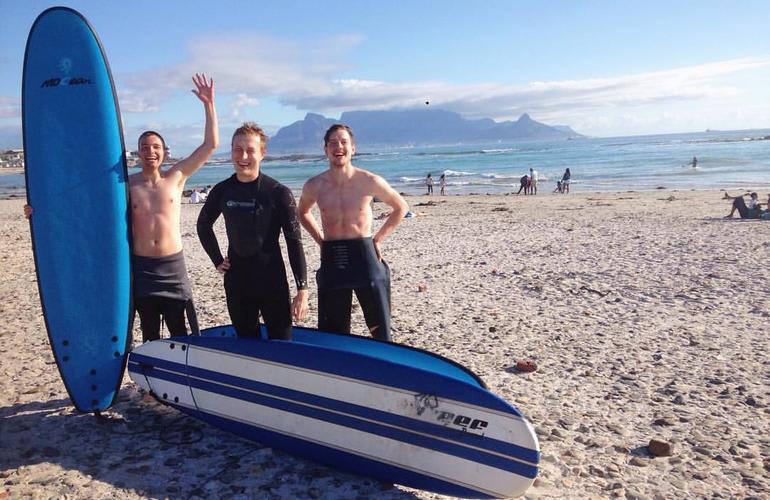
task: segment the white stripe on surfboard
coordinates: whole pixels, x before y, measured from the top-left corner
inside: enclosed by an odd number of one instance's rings
[[[430,449],[305,416],[207,391],[193,389],[198,405],[198,410],[218,416],[321,445],[384,463],[494,496],[512,496],[525,490],[533,480],[514,473]]]
[[[266,360],[197,346],[189,346],[188,361],[190,366],[299,391],[403,416],[432,424],[441,425],[436,416],[441,411],[483,419],[489,424],[482,434],[486,437],[534,450],[538,449],[537,440],[529,422],[515,415],[450,399],[441,398],[436,408],[424,408],[422,414],[418,414],[415,398],[416,394],[396,387],[374,383]],[[467,431],[480,436],[481,432]],[[458,427],[448,427],[460,431]],[[372,391],[374,387],[381,391]]]

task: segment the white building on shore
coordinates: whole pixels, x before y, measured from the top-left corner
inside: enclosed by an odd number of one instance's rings
[[[24,149],[11,149],[4,151],[0,152],[0,168],[24,168]]]

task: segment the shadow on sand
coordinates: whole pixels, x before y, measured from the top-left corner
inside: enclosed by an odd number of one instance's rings
[[[84,488],[93,480],[146,497],[201,497],[226,498],[237,495],[290,497],[345,498],[368,496],[379,498],[411,499],[414,495],[367,478],[348,474],[274,450],[217,429],[142,395],[133,387],[123,387],[115,405],[100,417],[77,412],[66,399],[26,403],[0,408],[0,471],[4,471],[5,488],[18,492],[43,489],[48,493],[56,493],[61,486],[61,475],[73,470],[80,471],[84,477],[75,479]],[[84,494],[89,490],[79,489]]]

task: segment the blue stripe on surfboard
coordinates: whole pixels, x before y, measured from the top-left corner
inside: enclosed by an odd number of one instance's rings
[[[473,384],[450,378],[438,373],[384,359],[322,346],[274,340],[266,341],[255,339],[229,339],[191,336],[173,339],[203,348],[216,350],[235,355],[257,358],[277,363],[304,368],[353,379],[380,383],[386,375],[389,385],[420,394],[430,382],[441,388],[445,398],[508,413],[521,417],[520,412],[498,396]]]
[[[486,385],[480,377],[465,367],[447,358],[415,347],[389,342],[384,342],[373,338],[347,334],[327,332],[316,329],[294,326],[292,330],[293,341],[343,350],[392,361],[411,366],[415,366],[476,385],[486,389]],[[233,325],[208,328],[200,332],[201,336],[235,338],[236,334]],[[267,339],[266,325],[260,324],[260,331],[263,339]]]
[[[187,372],[191,379],[191,386],[197,384],[197,378],[219,385],[224,384],[241,389],[260,392],[275,397],[290,399],[299,403],[309,404],[331,410],[343,412],[356,417],[405,428],[422,433],[480,448],[492,452],[507,455],[531,463],[539,463],[539,452],[534,450],[488,437],[447,427],[443,425],[426,422],[408,417],[317,395],[216,372],[195,367],[189,367]],[[512,419],[519,418],[509,414]]]
[[[164,361],[158,364],[159,370],[150,368],[142,370],[141,365],[145,363],[151,364],[156,358],[145,358],[137,363],[138,367],[134,368],[134,355],[132,353],[128,371],[156,378],[211,392],[352,428],[431,449],[501,469],[532,479],[537,475],[537,467],[517,461],[539,462],[539,453],[535,450],[413,419],[336,400],[193,367],[189,367],[189,378],[184,374],[186,365]],[[511,460],[488,453],[486,451],[508,455],[517,460]],[[442,441],[433,437],[419,435],[409,431],[425,433],[453,442]],[[410,430],[394,429],[388,425],[403,427]],[[464,445],[483,449],[484,451],[468,448]],[[349,414],[340,415],[326,409]],[[305,405],[315,405],[323,408],[311,408]],[[294,400],[290,402],[275,398],[284,398]],[[264,394],[256,394],[248,391],[258,391]],[[361,419],[373,420],[377,422],[368,422]]]
[[[466,498],[495,498],[501,496],[459,485],[421,474],[417,472],[370,459],[365,457],[284,434],[281,434],[255,426],[172,404],[176,408],[219,428],[254,441],[324,464],[331,464],[336,468],[390,483],[396,480],[399,484],[445,495]]]
[[[345,415],[323,409],[239,389],[203,380],[190,378],[192,388],[203,390],[268,407],[354,429],[443,453],[503,470],[532,479],[537,475],[537,468],[519,461],[502,457],[464,446],[455,442],[448,442],[376,422],[369,421],[350,415]],[[199,407],[199,411],[207,411]]]

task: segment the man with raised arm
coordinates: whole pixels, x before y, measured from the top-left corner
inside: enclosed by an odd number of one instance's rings
[[[217,120],[214,102],[214,79],[207,80],[205,75],[196,74],[192,79],[196,87],[193,92],[203,104],[206,118],[204,141],[191,155],[164,171],[162,165],[166,152],[165,142],[158,132],[146,131],[140,135],[138,143],[142,172],[129,176],[133,242],[132,247],[132,264],[134,276],[134,305],[139,315],[144,341],[159,339],[161,316],[165,322],[171,336],[186,335],[184,311],[193,298],[185,264],[180,226],[182,192],[186,182],[208,159],[218,146],[219,141]]]
[[[321,247],[321,266],[317,274],[318,296],[318,329],[350,334],[352,292],[355,291],[370,332],[375,339],[390,341],[390,270],[382,258],[381,243],[399,224],[408,210],[408,204],[384,179],[368,171],[355,167],[352,163],[355,147],[353,132],[347,125],[336,124],[329,128],[324,137],[324,149],[329,162],[329,169],[307,181],[304,185],[298,208],[299,219],[303,226]],[[375,197],[391,207],[391,213],[376,234],[372,235],[372,202]],[[318,204],[322,223],[320,228],[311,211],[312,207]]]

